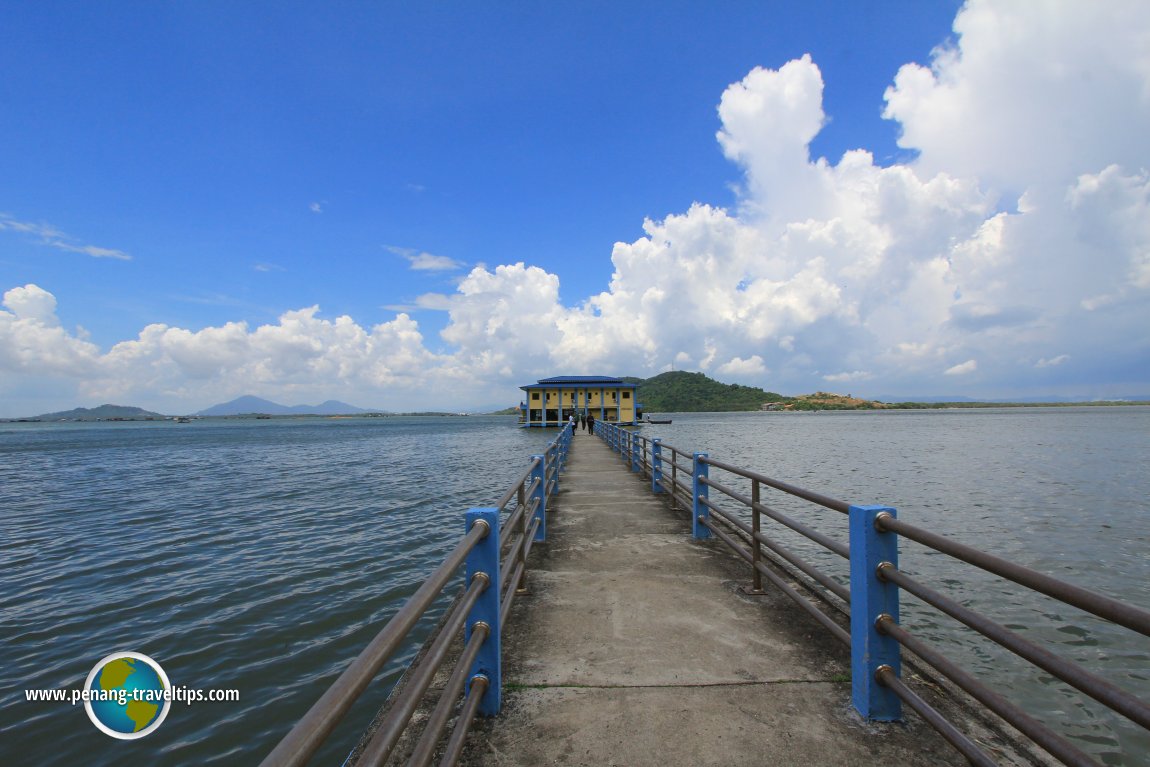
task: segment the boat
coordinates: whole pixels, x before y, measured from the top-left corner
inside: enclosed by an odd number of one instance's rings
[[[671,424],[673,419],[651,419],[650,416],[647,416],[644,422],[650,424]]]

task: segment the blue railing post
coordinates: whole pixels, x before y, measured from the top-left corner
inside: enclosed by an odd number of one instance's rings
[[[708,457],[708,453],[694,453],[692,492],[693,503],[692,508],[692,523],[693,537],[697,539],[703,539],[711,537],[711,530],[700,522],[700,517],[709,517],[709,509],[702,500],[709,497],[709,487],[701,481],[709,476],[708,467],[701,459]]]
[[[545,455],[532,455],[531,460],[537,462],[531,473],[531,482],[539,481],[536,489],[533,493],[533,498],[539,501],[534,515],[539,521],[533,540],[538,542],[546,539],[546,507],[547,503],[546,482],[546,470],[547,464]]]
[[[853,704],[860,715],[867,719],[881,721],[895,721],[901,719],[901,702],[894,692],[877,681],[876,673],[881,666],[889,666],[896,675],[900,675],[900,646],[894,638],[881,634],[876,627],[877,618],[886,613],[897,623],[899,619],[898,587],[879,578],[877,569],[881,563],[888,562],[897,567],[897,535],[892,532],[880,532],[875,525],[876,516],[883,513],[896,515],[896,509],[884,506],[851,506],[849,511],[852,695]]]
[[[563,460],[561,439],[557,438],[553,448],[549,453],[553,455],[551,467],[554,475],[554,484],[551,495],[558,494],[560,488],[560,475],[563,469]]]
[[[639,472],[641,468],[640,447],[640,441],[633,433],[630,440],[631,444],[631,470],[634,472]]]
[[[559,471],[562,472],[566,470],[567,456],[568,458],[570,425],[568,424],[563,427],[557,440],[559,463]]]
[[[477,577],[487,577],[488,587],[480,594],[467,619],[465,641],[469,640],[477,624],[482,622],[488,626],[488,634],[481,647],[471,669],[469,679],[479,675],[485,676],[489,683],[480,703],[479,712],[486,716],[493,716],[499,713],[501,706],[501,647],[499,563],[499,508],[472,508],[466,514],[466,529],[470,530],[474,524],[485,523],[488,527],[488,534],[479,541],[469,554],[466,563],[466,577],[469,584]]]
[[[654,438],[652,441],[652,494],[660,494],[664,492],[662,485],[663,478],[661,448],[661,438]]]

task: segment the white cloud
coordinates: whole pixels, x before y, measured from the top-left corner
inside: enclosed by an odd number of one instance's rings
[[[1150,124],[1150,59],[1147,55],[1147,5],[1141,0],[1109,0],[1104,4],[1048,0],[1026,3],[971,0],[959,12],[954,23],[958,46],[936,52],[931,69],[913,63],[902,66],[887,94],[886,116],[899,121],[902,131],[901,146],[921,150],[918,166],[928,173],[960,168],[984,182],[1020,193],[1033,184],[1066,183],[1085,170],[1097,171],[1114,162],[1133,170],[1146,161],[1146,125]]]
[[[1063,354],[1049,359],[1044,358],[1039,360],[1035,363],[1035,367],[1042,368],[1054,367],[1062,364],[1066,362],[1070,359],[1070,355]]]
[[[829,382],[851,382],[872,380],[875,376],[871,373],[867,371],[857,371],[853,371],[824,375],[823,379]]]
[[[977,361],[973,359],[953,366],[944,371],[945,375],[953,376],[970,374],[976,371],[978,367]]]
[[[758,380],[768,372],[761,357],[753,355],[747,360],[736,356],[716,369],[716,373],[726,380]]]
[[[132,256],[120,250],[90,245],[76,244],[73,238],[49,224],[22,222],[17,220],[6,214],[0,214],[0,231],[10,231],[35,235],[41,238],[42,244],[62,251],[80,253],[95,258],[108,258],[116,260],[131,260]]]
[[[56,300],[53,295],[33,284],[6,290],[0,304],[9,311],[0,310],[0,392],[5,383],[14,383],[23,377],[60,376],[76,380],[90,373],[99,360],[99,348],[84,339],[80,333],[73,335],[62,328],[56,315]]]
[[[388,251],[405,259],[409,262],[411,269],[417,271],[451,271],[459,269],[465,266],[463,262],[448,257],[436,255],[415,249],[392,246],[387,246]]]

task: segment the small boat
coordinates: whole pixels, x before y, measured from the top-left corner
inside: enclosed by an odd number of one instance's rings
[[[648,415],[645,420],[645,423],[654,424],[671,424],[673,419],[651,419]]]

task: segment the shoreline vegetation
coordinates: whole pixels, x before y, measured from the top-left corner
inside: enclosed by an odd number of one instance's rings
[[[701,374],[675,370],[647,379],[624,377],[625,381],[639,384],[644,413],[769,411],[784,412],[808,411],[969,409],[1043,407],[1109,407],[1150,405],[1150,399],[1065,402],[1060,401],[1040,402],[984,401],[980,400],[883,402],[827,392],[790,396],[738,384],[725,384]],[[167,421],[249,419],[321,418],[458,417],[470,415],[464,412],[436,411],[398,412],[365,410],[331,401],[315,408],[333,405],[343,406],[349,412],[302,412],[305,406],[289,408],[255,398],[241,398],[230,404],[267,404],[268,413],[255,408],[250,412],[208,412],[215,409],[185,416],[165,415],[135,407],[106,404],[95,408],[82,408],[22,418],[0,418],[3,423],[77,421]],[[518,415],[519,409],[514,406],[482,415]]]

